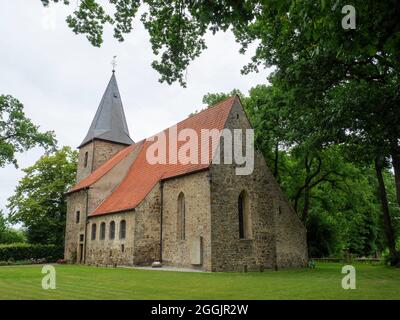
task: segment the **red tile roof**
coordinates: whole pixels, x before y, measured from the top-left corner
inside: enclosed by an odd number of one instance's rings
[[[112,157],[102,165],[90,174],[90,175],[83,179],[67,192],[70,193],[89,187],[100,179],[116,165],[126,157],[138,147],[138,143],[127,147],[118,152]]]
[[[95,211],[89,215],[93,216],[133,209],[144,200],[147,195],[160,180],[177,176],[205,169],[209,167],[210,163],[205,164],[197,163],[199,164],[150,164],[146,158],[147,149],[155,142],[146,140],[138,155],[131,166],[126,176],[117,188],[113,192]],[[178,123],[177,128],[178,133],[183,129],[187,128],[194,129],[199,137],[202,129],[215,129],[222,130],[225,126],[228,115],[235,100],[235,96],[228,99],[214,106],[208,108]],[[209,152],[211,162],[216,147],[211,144],[208,150],[202,152]],[[168,158],[168,129],[162,131],[166,134],[167,140],[167,160]],[[178,151],[180,146],[186,142],[178,142]],[[91,177],[95,172],[86,179],[93,179]]]

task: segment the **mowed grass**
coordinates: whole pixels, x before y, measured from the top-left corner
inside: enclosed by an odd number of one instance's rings
[[[341,286],[341,281],[343,277],[341,264],[327,263],[319,263],[315,269],[306,269],[240,273],[194,273],[163,271],[141,270],[129,268],[109,268],[72,265],[55,265],[56,271],[56,290],[44,290],[41,286],[42,276],[42,266],[12,266],[0,267],[0,300],[7,299],[400,299],[400,269],[392,268],[380,265],[355,264],[356,270],[356,290],[344,290]]]

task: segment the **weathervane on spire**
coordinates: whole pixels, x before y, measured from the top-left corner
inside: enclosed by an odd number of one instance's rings
[[[118,56],[114,55],[111,63],[112,67],[113,67],[112,71],[114,74],[115,71],[115,67],[117,66],[116,57]]]

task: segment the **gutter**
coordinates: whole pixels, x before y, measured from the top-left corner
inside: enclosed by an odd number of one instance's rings
[[[162,263],[162,253],[163,245],[162,247],[163,235],[163,189],[164,183],[161,179],[160,184],[160,189],[161,193],[160,198],[160,251],[159,262]]]
[[[211,163],[209,165],[203,168],[202,168],[187,172],[185,172],[172,176],[164,178],[160,178],[160,182],[162,182],[174,179],[184,177],[182,176],[187,176],[193,174],[195,174],[201,172],[206,171],[210,169]]]

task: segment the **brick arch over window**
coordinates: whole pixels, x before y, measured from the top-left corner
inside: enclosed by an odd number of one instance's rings
[[[177,238],[180,240],[185,240],[186,236],[186,209],[185,196],[183,192],[181,192],[178,197],[177,202]]]
[[[244,190],[239,194],[238,201],[238,209],[239,231],[239,238],[242,239],[251,239],[252,237],[252,223],[250,210],[249,199],[247,192]]]

